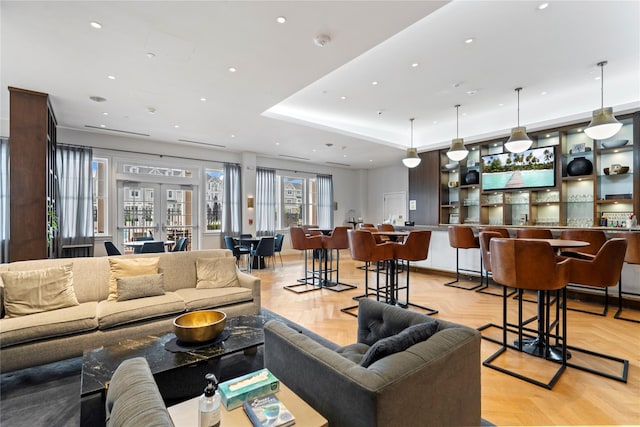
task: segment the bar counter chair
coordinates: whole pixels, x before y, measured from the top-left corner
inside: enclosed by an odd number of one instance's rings
[[[388,274],[388,269],[386,269],[385,278],[385,284],[382,290],[380,286],[380,273],[381,269],[376,269],[376,288],[370,288],[369,283],[369,264],[373,262],[379,263],[394,260],[394,243],[389,242],[378,244],[371,232],[364,230],[348,230],[348,238],[350,253],[353,260],[365,262],[365,294],[358,296],[352,298],[357,301],[362,298],[367,298],[371,295],[375,295],[377,300],[380,301],[381,294],[386,301],[389,297]],[[357,317],[352,311],[357,309],[358,305],[354,305],[348,307],[342,308],[341,312]]]
[[[565,258],[570,261],[569,278],[569,282],[596,288],[608,288],[619,284],[627,247],[627,239],[623,238],[613,238],[606,241],[592,260],[586,260],[575,258]],[[570,350],[580,352],[598,358],[610,360],[621,364],[622,368],[622,372],[620,376],[616,376],[604,371],[599,371],[589,366],[580,365],[572,362],[567,365],[588,372],[627,383],[628,361],[620,358],[599,353],[590,350],[569,346]],[[605,314],[608,307],[605,301]]]
[[[626,232],[620,234],[627,239],[627,248],[624,262],[630,264],[640,264],[640,232]],[[640,323],[640,320],[624,317],[622,317],[623,305],[623,295],[640,296],[639,293],[628,292],[622,291],[622,278],[621,276],[618,287],[618,309],[614,316],[614,318],[631,322]]]
[[[323,249],[327,252],[327,256],[324,257],[324,271],[325,287],[330,290],[337,292],[340,292],[357,288],[357,286],[345,283],[339,282],[339,272],[340,250],[343,249],[349,249],[348,231],[351,227],[341,226],[337,226],[333,230],[330,236],[323,235],[322,238]],[[333,249],[336,253],[336,269],[333,268]],[[333,280],[333,272],[337,273],[335,283]],[[327,267],[327,262],[330,257],[331,266]]]
[[[551,390],[567,367],[566,320],[566,306],[562,304],[562,318],[560,318],[557,303],[554,322],[550,321],[550,293],[560,290],[562,300],[566,299],[566,286],[569,280],[569,259],[558,262],[553,248],[546,242],[541,242],[499,238],[492,238],[490,242],[491,266],[494,280],[503,285],[503,319],[501,348],[483,362],[483,366],[502,372],[541,387]],[[560,363],[549,381],[544,382],[494,363],[498,357],[510,349],[514,349],[526,354],[531,350],[525,349],[524,337],[535,339],[529,345],[540,352],[543,358],[552,362],[553,366],[557,365],[551,354],[551,338],[554,338],[554,345],[561,343]],[[538,291],[540,300],[546,302],[546,307],[538,311],[546,316],[538,320],[538,338],[524,334],[523,323],[522,298],[518,298],[518,315],[517,332],[512,329],[507,318],[507,287],[514,287],[520,295],[523,290]],[[516,333],[518,337],[515,346],[507,344],[507,332]],[[563,325],[561,335],[558,334],[559,324]]]
[[[251,273],[254,264],[255,262],[259,269],[263,259],[266,263],[266,258],[272,258],[272,269],[275,269],[275,261],[274,257],[275,253],[275,237],[262,237],[255,248],[250,249],[249,269],[249,273]]]
[[[113,256],[122,255],[122,254],[114,244],[110,241],[105,241],[104,243],[106,251],[109,256]]]
[[[498,233],[500,238],[510,238],[510,234],[507,228],[494,226],[484,226],[479,229],[480,232],[494,232]]]
[[[504,292],[496,292],[490,291],[489,283],[492,276],[490,242],[492,238],[509,238],[509,232],[504,233],[497,231],[487,231],[488,227],[483,229],[479,234],[479,240],[481,249],[482,259],[485,274],[484,277],[484,286],[475,292],[484,293],[490,295],[502,297]],[[507,294],[507,297],[514,295],[517,291],[514,289]]]
[[[308,250],[315,250],[323,248],[321,235],[315,235],[307,237],[303,227],[290,227],[290,233],[291,245],[294,250],[304,251],[304,277],[298,280],[299,284],[283,286],[285,289],[297,293],[302,293],[322,289],[321,282],[321,277],[319,277],[319,271],[316,271],[315,257],[312,254],[312,269],[311,276],[309,276],[308,263]]]
[[[428,258],[431,235],[431,230],[422,230],[418,231],[411,231],[403,243],[394,243],[394,257],[396,261],[401,260],[407,262],[406,271],[406,304],[399,303],[402,307],[411,306],[425,310],[427,315],[437,314],[438,310],[409,302],[410,294],[409,288],[410,282],[410,262],[424,260]],[[398,270],[396,268],[396,291],[400,288],[397,274]],[[399,300],[396,294],[396,300]]]
[[[549,229],[531,228],[525,228],[521,229],[516,229],[516,238],[524,238],[545,239],[553,239],[553,234]]]
[[[586,260],[593,260],[598,252],[607,240],[605,233],[600,230],[587,230],[574,229],[561,231],[560,239],[585,241],[590,244],[584,247],[563,249],[559,255]],[[568,306],[569,310],[591,314],[605,316],[608,310],[608,287],[600,288],[605,299],[602,311],[594,311]],[[596,289],[592,286],[585,286],[574,283],[569,283],[572,288],[586,289],[592,292]]]
[[[482,260],[480,260],[480,271],[461,268],[459,266],[459,249],[480,249],[479,238],[475,236],[471,227],[465,226],[454,226],[450,225],[448,228],[448,233],[450,246],[456,249],[456,280],[443,284],[446,286],[454,287],[466,290],[474,290],[483,286],[483,275]],[[460,284],[460,272],[480,273],[480,283],[472,286],[465,286]]]

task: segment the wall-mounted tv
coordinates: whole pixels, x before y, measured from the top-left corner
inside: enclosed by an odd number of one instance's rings
[[[486,155],[482,156],[482,175],[481,184],[483,191],[513,189],[555,187],[555,159],[553,147],[544,147],[530,150],[520,153],[509,153]]]

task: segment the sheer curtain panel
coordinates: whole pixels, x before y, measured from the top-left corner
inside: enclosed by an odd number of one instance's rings
[[[76,252],[69,247],[84,246],[86,250],[85,255],[93,256],[94,233],[93,214],[92,159],[92,149],[84,147],[70,146],[59,144],[56,151],[58,182],[58,191],[56,207],[58,229],[56,242],[58,246],[58,253],[62,256],[77,256]]]
[[[317,181],[318,205],[318,227],[332,230],[334,222],[333,211],[333,183],[331,175],[317,175],[316,183]]]
[[[258,236],[274,236],[276,227],[276,171],[271,169],[257,168],[256,173],[256,232]]]
[[[9,171],[8,140],[0,138],[0,263],[7,263],[9,260],[8,252],[9,240],[9,229],[10,225],[9,218],[9,184],[8,186]]]
[[[241,188],[241,167],[236,164],[224,163],[224,189],[223,204],[222,227],[222,236],[226,235],[239,236],[242,225],[242,211]]]

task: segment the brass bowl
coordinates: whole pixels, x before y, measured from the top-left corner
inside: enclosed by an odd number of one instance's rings
[[[216,338],[224,329],[227,317],[224,312],[212,310],[201,310],[182,314],[173,321],[174,332],[178,340],[187,343],[202,343],[210,341]]]

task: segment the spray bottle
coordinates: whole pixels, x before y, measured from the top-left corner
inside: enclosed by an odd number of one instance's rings
[[[205,376],[207,383],[203,393],[199,399],[199,427],[219,427],[221,418],[220,415],[220,407],[221,399],[220,394],[216,392],[218,385],[218,381],[214,374],[208,372]]]

